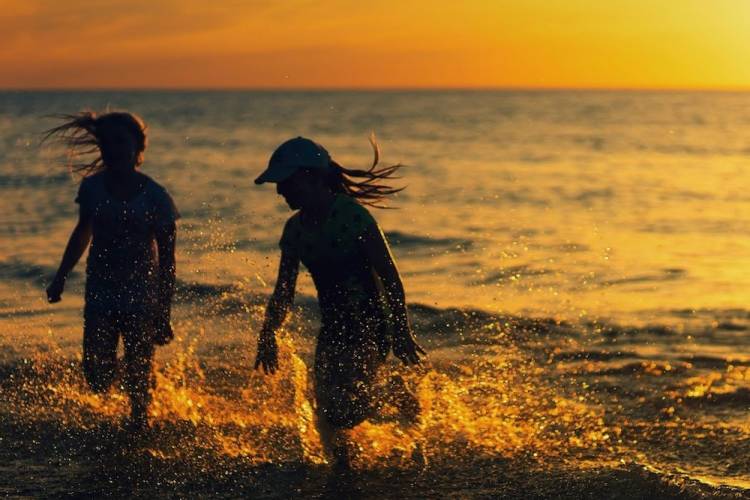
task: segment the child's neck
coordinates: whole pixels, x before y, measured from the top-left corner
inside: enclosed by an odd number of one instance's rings
[[[141,174],[136,170],[128,171],[106,171],[105,176],[104,183],[107,190],[113,197],[122,201],[129,201],[139,194],[142,189],[144,189],[146,177]]]
[[[139,173],[136,169],[122,170],[107,169],[105,172],[107,176],[114,180],[126,182],[141,178],[140,177]]]
[[[322,222],[328,215],[335,200],[336,195],[332,192],[327,192],[316,200],[315,203],[302,209],[302,216],[310,222],[314,224]]]

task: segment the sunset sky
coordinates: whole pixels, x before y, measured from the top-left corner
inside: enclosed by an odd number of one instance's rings
[[[0,88],[381,88],[458,87],[750,88],[750,0],[427,0],[314,1],[292,0],[110,0],[0,0]]]

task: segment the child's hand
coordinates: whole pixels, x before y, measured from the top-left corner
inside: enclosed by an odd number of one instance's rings
[[[157,315],[153,326],[154,330],[153,335],[153,342],[157,345],[161,345],[161,346],[169,344],[174,339],[174,334],[171,326],[169,310]]]
[[[262,368],[265,374],[274,374],[278,366],[278,348],[275,336],[276,335],[261,333],[258,343],[258,347],[254,369]]]
[[[397,334],[393,340],[393,349],[394,355],[407,365],[412,364],[420,364],[420,355],[426,355],[426,353],[418,344],[412,333],[409,330],[400,334]]]
[[[48,301],[50,303],[55,303],[60,301],[64,289],[65,281],[64,279],[60,279],[57,277],[55,277],[50,285],[48,286],[46,290]]]

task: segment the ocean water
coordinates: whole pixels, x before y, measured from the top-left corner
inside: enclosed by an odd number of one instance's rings
[[[376,132],[384,164],[402,163],[404,191],[390,201],[394,210],[373,210],[390,243],[403,277],[415,330],[431,356],[421,369],[401,371],[420,398],[424,412],[419,426],[406,428],[387,419],[361,425],[350,438],[358,453],[354,492],[363,497],[407,495],[483,497],[514,494],[580,497],[689,496],[745,496],[750,494],[750,352],[750,194],[750,94],[706,92],[437,92],[1,92],[0,99],[0,455],[4,461],[0,492],[23,495],[152,495],[173,492],[256,496],[333,495],[343,486],[330,480],[312,419],[309,368],[318,317],[310,278],[301,278],[295,311],[283,333],[281,373],[267,379],[251,370],[258,327],[275,278],[281,229],[290,212],[271,186],[252,185],[276,145],[298,134],[316,139],[343,165],[361,169],[373,161],[367,135]],[[79,372],[83,262],[75,269],[61,304],[47,305],[42,291],[55,270],[76,217],[76,180],[65,168],[65,151],[51,144],[40,148],[41,131],[58,123],[45,115],[106,108],[136,111],[150,126],[144,171],[170,190],[182,215],[178,230],[178,290],[173,317],[177,340],[159,352],[152,433],[140,443],[129,442],[117,431],[127,405],[120,390],[102,398],[88,392]],[[409,456],[419,445],[431,464],[416,472]]]

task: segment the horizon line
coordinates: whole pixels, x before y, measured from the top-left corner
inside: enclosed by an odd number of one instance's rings
[[[343,86],[283,87],[261,86],[200,86],[190,87],[168,86],[117,87],[116,86],[88,87],[63,86],[59,87],[0,87],[0,92],[163,92],[312,92],[448,92],[452,91],[461,92],[546,92],[591,92],[595,91],[608,92],[714,92],[739,93],[750,92],[750,85],[745,86],[718,86],[714,87],[688,86],[681,87],[677,86],[631,87],[621,86],[388,86],[380,87],[359,86],[353,87]]]

